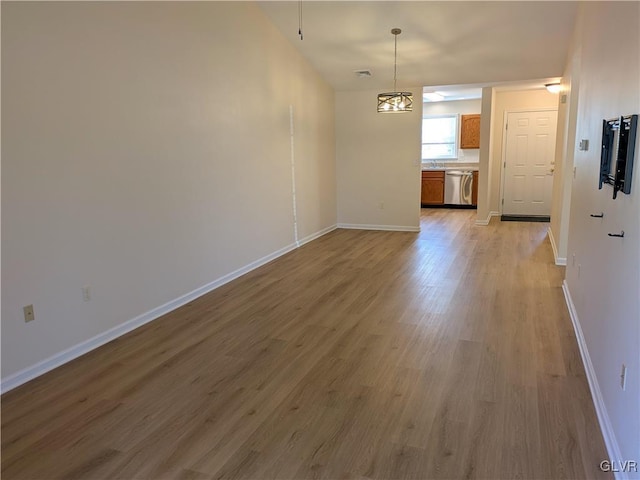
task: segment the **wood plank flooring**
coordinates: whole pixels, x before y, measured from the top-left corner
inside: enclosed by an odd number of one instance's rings
[[[421,233],[337,230],[107,345],[2,396],[2,479],[343,479],[360,478],[383,479],[559,479],[612,478],[598,470],[599,462],[607,457],[561,288],[563,269],[553,264],[545,223],[493,222],[488,227],[474,226],[475,211],[423,209]]]

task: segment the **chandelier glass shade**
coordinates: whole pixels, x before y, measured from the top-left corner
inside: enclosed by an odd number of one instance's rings
[[[377,111],[380,113],[399,113],[412,111],[413,97],[412,92],[399,92],[396,87],[397,75],[397,35],[401,34],[401,29],[395,28],[390,31],[394,36],[394,92],[387,92],[378,94],[378,100]]]
[[[389,92],[378,94],[378,104],[377,111],[382,113],[383,112],[395,113],[412,111],[412,105],[413,101],[411,92]]]

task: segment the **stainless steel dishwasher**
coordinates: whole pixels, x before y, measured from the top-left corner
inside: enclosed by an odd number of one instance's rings
[[[444,199],[444,204],[459,205],[472,205],[473,176],[473,171],[450,170],[445,172]]]

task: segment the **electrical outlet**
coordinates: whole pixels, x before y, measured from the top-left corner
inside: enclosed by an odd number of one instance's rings
[[[572,266],[575,267],[576,254],[574,252],[572,255]]]
[[[86,302],[90,301],[91,299],[91,294],[90,287],[88,286],[84,286],[82,289],[82,293],[83,301]]]
[[[23,307],[24,319],[25,322],[29,322],[35,320],[34,308],[33,305],[28,305]]]
[[[620,384],[623,391],[627,390],[626,389],[626,378],[627,368],[625,364],[622,364],[620,378]]]

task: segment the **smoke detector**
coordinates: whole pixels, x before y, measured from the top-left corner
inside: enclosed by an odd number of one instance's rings
[[[372,74],[370,70],[366,69],[362,70],[357,70],[353,73],[355,73],[357,77],[362,78],[367,78],[372,77]]]

